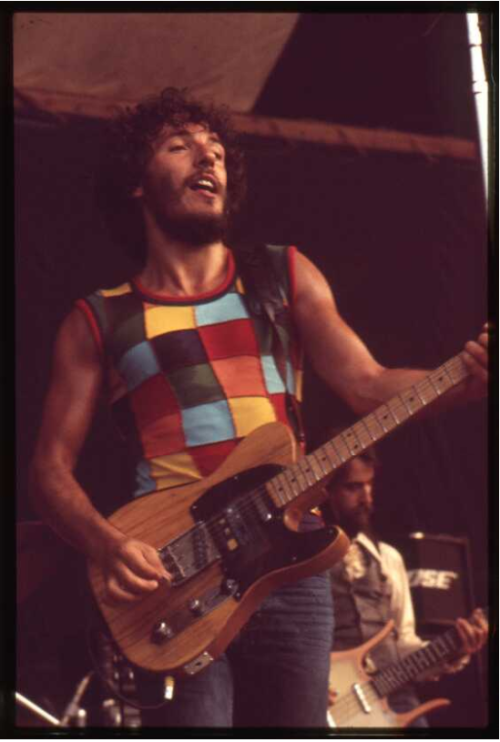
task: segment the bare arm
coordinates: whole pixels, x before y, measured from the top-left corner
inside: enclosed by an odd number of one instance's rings
[[[84,441],[89,429],[102,384],[102,367],[98,352],[85,319],[80,311],[74,310],[63,323],[56,341],[51,382],[45,405],[41,429],[31,469],[31,493],[35,507],[46,522],[63,538],[86,555],[102,564],[106,573],[109,598],[126,600],[157,587],[159,578],[168,577],[155,550],[146,544],[128,538],[111,524],[98,512],[76,480],[73,472]]]
[[[366,414],[402,390],[418,383],[429,371],[412,369],[388,369],[377,362],[359,336],[344,322],[339,313],[331,290],[324,276],[306,257],[297,253],[297,287],[294,316],[308,355],[316,371],[341,398],[358,414]],[[442,407],[454,400],[479,398],[485,394],[487,378],[487,335],[486,328],[477,341],[467,343],[463,357],[473,375],[454,390],[442,396],[447,398],[445,403],[440,399],[438,404]]]

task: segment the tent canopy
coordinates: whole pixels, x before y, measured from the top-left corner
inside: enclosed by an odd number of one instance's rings
[[[17,110],[21,115],[45,114],[107,117],[120,105],[133,103],[170,85],[189,88],[195,96],[228,105],[236,114],[236,125],[247,134],[319,143],[364,151],[374,149],[475,160],[477,153],[472,105],[464,108],[460,101],[472,95],[464,14],[265,13],[17,13],[14,18],[14,76]],[[452,69],[460,85],[450,85]]]

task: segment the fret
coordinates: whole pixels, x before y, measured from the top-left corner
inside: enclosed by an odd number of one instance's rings
[[[333,440],[329,442],[329,444],[334,450],[335,454],[338,459],[340,463],[339,465],[345,462],[349,457],[343,456],[342,456],[337,447],[336,442],[338,442],[338,437]]]
[[[362,449],[359,440],[356,435],[353,428],[350,428],[341,434],[342,440],[348,449],[350,456],[355,457]]]
[[[405,662],[408,666],[409,672],[411,673],[411,677],[415,677],[420,671],[420,667],[418,662],[418,658],[415,655],[416,653],[405,658]]]
[[[308,489],[308,482],[299,465],[296,463],[290,467],[287,471],[287,473],[290,473],[290,481],[295,492],[297,496],[301,494]]]
[[[349,442],[347,446],[351,455],[356,456],[363,451],[364,451],[367,446],[371,444],[371,438],[368,443],[369,444],[363,443],[363,428],[358,422],[343,434],[344,443],[346,438],[347,438]],[[354,445],[351,444],[351,439],[354,439]]]
[[[430,660],[430,665],[435,666],[439,664],[441,660],[442,654],[438,647],[436,642],[434,641],[425,648],[425,650]]]
[[[278,482],[278,477],[275,477],[267,482],[267,490],[274,504],[278,507],[282,506],[286,504],[288,500],[286,493],[282,485]]]
[[[369,432],[365,423],[363,419],[362,419],[356,423],[353,428],[363,450],[367,448],[372,445],[373,439]]]
[[[306,475],[302,469],[300,463],[296,463],[296,477],[298,484],[300,488],[300,494],[308,490],[311,485]]]
[[[335,463],[333,468],[335,469],[342,464],[343,464],[346,459],[341,456],[338,451],[335,445],[334,441],[328,441],[325,447],[326,450],[329,451],[329,455],[331,454]]]
[[[374,415],[384,431],[384,435],[385,434],[391,431],[396,425],[389,414],[389,409],[387,405],[383,405],[376,410],[372,414]]]
[[[285,504],[294,500],[296,496],[296,492],[293,489],[287,469],[270,480],[273,483],[275,487],[279,488],[280,498],[280,504]]]
[[[421,409],[422,409],[423,404],[420,400],[416,391],[416,387],[412,387],[412,388],[403,392],[400,396],[404,403],[409,415],[413,415]]]
[[[398,425],[408,419],[409,415],[405,407],[401,402],[399,397],[390,400],[387,404],[387,406],[397,424]],[[401,414],[396,414],[398,412]]]
[[[367,440],[366,448],[374,443],[377,439],[373,437],[370,427],[368,423],[368,417],[364,417],[363,419],[359,421],[359,426],[363,426],[365,430],[365,434],[366,436],[365,440]]]
[[[454,384],[454,382],[452,377],[447,367],[447,365],[446,363],[441,366],[441,368],[445,370],[444,371],[449,380],[450,384],[450,389]]]
[[[454,384],[457,384],[468,376],[468,371],[463,360],[460,355],[455,357],[449,360],[444,365],[448,370],[449,374],[452,379]]]
[[[455,630],[450,630],[445,634],[441,637],[444,644],[447,650],[451,653],[455,653],[459,646],[459,642],[457,639],[457,634]]]
[[[316,478],[316,481],[319,481],[325,478],[325,476],[329,474],[322,465],[321,461],[318,457],[317,452],[314,452],[307,457],[309,461]]]
[[[372,413],[363,419],[364,423],[369,431],[372,439],[375,442],[381,438],[384,438],[385,432],[379,421],[377,419],[375,415]],[[373,427],[374,422],[378,429],[375,433]]]
[[[434,388],[437,394],[440,395],[447,391],[450,387],[449,383],[446,381],[444,372],[442,370],[442,366],[435,371],[427,377],[430,381]]]
[[[287,469],[278,476],[282,478],[279,480],[283,482],[284,488],[288,501],[290,502],[296,498],[297,493],[293,486],[289,473]]]
[[[348,448],[340,434],[330,442],[331,443],[337,454],[339,458],[343,464],[351,458],[351,453]]]
[[[428,400],[427,400],[422,396],[420,388],[420,384],[418,384],[413,387],[422,405],[422,406],[426,406],[428,404]]]
[[[326,464],[327,470],[327,474],[330,474],[338,466],[332,459],[328,452],[328,445],[330,444],[325,444],[318,450],[317,454],[320,455],[320,460]]]
[[[306,486],[312,486],[317,483],[317,478],[315,473],[310,465],[309,458],[307,456],[300,459],[297,463],[297,465],[302,473],[306,481]]]
[[[442,658],[447,656],[449,652],[449,651],[440,639],[438,639],[435,643],[435,648],[439,659],[443,659]]]

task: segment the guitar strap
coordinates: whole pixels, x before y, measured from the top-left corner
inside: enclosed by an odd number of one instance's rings
[[[271,245],[257,245],[240,244],[234,252],[237,269],[245,287],[245,296],[250,314],[257,318],[266,317],[270,324],[273,334],[273,344],[272,351],[278,371],[284,384],[287,415],[296,438],[301,444],[305,439],[304,430],[299,405],[296,398],[289,392],[287,385],[287,363],[290,359],[289,347],[290,337],[287,328],[288,314],[285,310],[287,298],[284,286],[283,276],[277,275],[277,266],[272,253],[278,251],[284,252],[284,248]]]

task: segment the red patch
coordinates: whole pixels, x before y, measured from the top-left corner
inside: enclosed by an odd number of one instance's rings
[[[190,449],[190,453],[198,468],[202,476],[207,476],[213,472],[224,462],[227,457],[234,449],[238,443],[238,439],[206,445],[194,447]]]
[[[167,380],[163,375],[158,374],[149,378],[138,387],[131,392],[131,405],[137,422],[137,426],[139,431],[153,423],[160,418],[166,416],[171,416],[180,413],[180,406]]]
[[[256,337],[250,320],[243,319],[197,328],[208,356],[212,360],[228,358],[240,356],[260,356]]]

